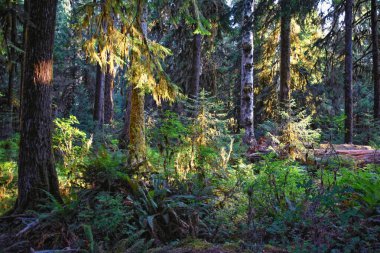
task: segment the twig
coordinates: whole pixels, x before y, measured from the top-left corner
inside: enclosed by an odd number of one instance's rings
[[[5,219],[3,220],[10,219],[14,219],[22,217],[28,217],[28,215],[26,214],[16,214],[18,215],[14,215],[4,216],[0,217],[0,220]]]
[[[77,249],[73,249],[67,248],[69,249],[55,250],[49,250],[35,251],[32,249],[31,253],[59,253],[74,252],[86,252],[88,251]]]
[[[31,229],[38,225],[39,221],[38,219],[30,223],[23,229],[16,234],[16,237],[18,237],[22,235]]]

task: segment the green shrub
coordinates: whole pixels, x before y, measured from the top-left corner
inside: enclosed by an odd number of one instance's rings
[[[343,187],[347,187],[353,190],[353,198],[359,205],[372,210],[380,206],[380,166],[371,165],[362,169],[356,170],[341,169],[338,176],[337,180],[337,184]]]
[[[71,115],[69,118],[56,118],[54,121],[55,127],[52,140],[53,140],[53,148],[54,152],[58,157],[60,162],[57,167],[58,169],[58,173],[63,184],[68,184],[69,187],[72,183],[78,183],[78,179],[82,176],[82,172],[78,169],[83,165],[88,154],[89,154],[92,142],[92,137],[87,139],[86,133],[73,126],[80,123],[76,118],[77,117]]]
[[[11,137],[5,140],[0,141],[0,162],[11,161],[16,161],[18,160],[19,148],[19,142],[20,138],[19,134],[16,134]]]
[[[125,205],[125,197],[119,194],[113,194],[105,192],[100,192],[94,199],[92,203],[84,208],[78,215],[79,221],[82,223],[91,225],[94,231],[93,232],[98,235],[100,234],[105,238],[109,239],[122,238],[126,236],[129,236],[136,232],[136,228],[131,222],[133,215],[133,210],[130,209],[128,205]]]
[[[162,117],[156,121],[153,126],[149,129],[150,142],[154,144],[153,148],[148,149],[148,155],[149,161],[153,166],[152,171],[164,172],[166,180],[179,180],[192,178],[196,174],[200,177],[205,178],[206,174],[212,174],[221,169],[225,169],[227,166],[234,148],[234,141],[227,128],[226,114],[222,109],[221,103],[216,101],[215,97],[210,96],[203,90],[200,94],[198,101],[183,101],[187,115],[180,115],[169,111],[165,111]]]
[[[175,156],[181,149],[184,144],[184,140],[185,136],[189,134],[189,130],[181,121],[177,114],[169,111],[165,111],[161,119],[157,122],[156,126],[152,129],[151,134],[152,143],[153,142],[157,148],[151,149],[153,148],[148,149],[148,156],[149,160],[157,171],[161,170],[168,174],[173,172],[168,170],[174,167],[174,160]]]
[[[4,212],[10,209],[13,205],[16,199],[17,193],[17,165],[15,161],[9,161],[5,162],[0,162],[0,215]]]
[[[0,142],[0,214],[1,214],[8,210],[13,206],[17,196],[17,167],[19,144],[19,135],[15,133],[15,135],[7,139]]]
[[[125,165],[126,163],[126,156],[120,151],[111,152],[103,147],[101,147],[97,152],[88,157],[82,167],[83,173],[83,178],[86,183],[93,186],[94,188],[109,191],[112,187],[116,188],[118,186],[115,182],[124,177],[128,171]]]
[[[271,140],[274,145],[271,147],[282,157],[300,160],[304,160],[309,146],[315,146],[318,142],[320,138],[320,129],[312,129],[311,125],[312,121],[311,115],[306,116],[306,111],[294,112],[295,111],[287,112],[281,111],[281,124],[277,126],[269,121],[259,126]]]
[[[255,165],[254,168],[258,173],[249,184],[248,187],[252,192],[253,203],[255,203],[255,209],[260,213],[274,216],[284,211],[295,208],[297,204],[302,204],[305,198],[307,197],[305,193],[305,186],[309,180],[305,169],[292,161],[288,160],[278,160],[273,157],[273,154],[265,157],[264,160]]]

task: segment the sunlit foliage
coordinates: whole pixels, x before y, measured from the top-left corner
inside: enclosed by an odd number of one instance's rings
[[[82,6],[83,17],[80,19],[79,28],[87,28],[89,39],[86,40],[83,46],[84,50],[91,61],[96,62],[101,66],[104,72],[107,65],[112,69],[116,66],[127,66],[127,76],[132,86],[146,92],[152,93],[157,103],[160,103],[162,99],[167,100],[173,100],[176,93],[176,89],[170,81],[163,69],[161,62],[167,55],[170,55],[170,50],[144,36],[141,26],[141,19],[143,6],[145,1],[133,1],[129,2],[119,1],[110,1],[108,0],[103,3],[88,3]],[[114,22],[116,18],[119,22]]]
[[[310,95],[307,95],[306,91],[311,86],[317,84],[321,81],[322,74],[317,67],[319,62],[323,57],[323,51],[316,47],[315,43],[322,38],[322,30],[317,26],[315,26],[315,22],[318,18],[317,13],[311,13],[303,22],[301,26],[296,19],[292,19],[291,28],[291,75],[291,84],[290,88],[293,93],[297,91],[305,93],[306,101],[311,101]],[[280,64],[279,59],[280,49],[279,51],[280,29],[279,21],[267,27],[269,29],[263,29],[259,31],[257,40],[261,47],[258,51],[260,52],[260,57],[256,66],[258,70],[257,77],[258,84],[255,89],[255,94],[263,100],[264,111],[270,116],[279,116],[277,112],[277,95],[279,88],[279,68]],[[316,113],[315,109],[310,111]]]

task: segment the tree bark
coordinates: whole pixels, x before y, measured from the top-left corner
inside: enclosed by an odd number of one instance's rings
[[[75,98],[75,91],[77,84],[77,73],[76,58],[77,60],[76,54],[77,52],[74,48],[73,53],[71,60],[71,66],[70,68],[71,72],[71,76],[72,82],[66,86],[62,94],[61,100],[62,106],[62,116],[67,119],[70,115],[73,105]]]
[[[22,212],[27,209],[35,209],[40,204],[45,202],[47,197],[46,192],[50,193],[53,196],[59,201],[61,201],[59,192],[58,179],[53,163],[53,159],[51,145],[51,129],[52,125],[51,108],[51,97],[53,73],[53,50],[57,0],[30,0],[30,21],[27,26],[28,33],[26,37],[24,80],[22,85],[23,89],[23,99],[21,107],[22,112],[21,125],[21,133],[19,157],[18,180],[18,197],[16,205],[15,212]]]
[[[377,4],[377,0],[371,0],[371,18],[372,40],[372,45],[373,67],[373,71],[374,93],[374,119],[376,120],[380,120],[380,72],[379,53],[378,20],[377,9],[378,5]]]
[[[201,66],[201,46],[202,38],[200,34],[195,34],[193,37],[193,48],[192,69],[192,74],[191,81],[189,89],[189,96],[194,99],[197,100],[197,99],[199,95],[200,84]]]
[[[98,126],[102,127],[104,120],[104,74],[101,69],[101,67],[98,63],[96,71],[96,80],[95,93],[93,119],[97,122]]]
[[[124,119],[124,125],[119,140],[119,147],[123,149],[127,149],[129,145],[130,141],[130,132],[131,120],[131,116],[132,102],[131,104],[132,96],[132,86],[128,86],[126,94],[126,109]]]
[[[345,11],[345,66],[344,83],[345,105],[345,113],[346,117],[345,122],[345,143],[351,144],[353,140],[353,106],[352,83],[353,60],[352,47],[352,34],[353,12],[353,0],[346,0]]]
[[[145,160],[146,156],[145,130],[145,119],[144,110],[145,94],[141,90],[137,88],[133,88],[131,93],[131,101],[130,124],[130,130],[129,135],[130,133],[129,142],[129,156],[130,164],[133,165],[139,164]]]
[[[280,0],[281,13],[281,17],[280,24],[281,22],[280,41],[280,93],[279,100],[281,109],[286,110],[289,108],[290,92],[290,66],[291,44],[290,38],[291,28],[291,21],[290,4],[290,0]]]
[[[20,77],[20,89],[19,93],[20,99],[20,105],[24,104],[23,103],[23,87],[25,70],[26,62],[25,49],[26,51],[26,39],[28,36],[29,24],[30,20],[30,5],[29,0],[24,0],[24,15],[23,34],[23,38],[22,44],[24,52],[22,54],[22,59]],[[19,127],[21,131],[22,119],[22,111],[20,107],[19,118],[20,125],[19,126]]]
[[[253,20],[254,0],[245,0],[244,4],[242,28],[242,48],[241,71],[241,125],[245,130],[245,134],[243,138],[243,142],[249,145],[253,145],[255,137],[254,136],[254,83],[253,76]]]
[[[8,105],[10,108],[12,113],[13,98],[14,84],[14,78],[16,63],[16,56],[14,47],[12,46],[10,50],[9,60],[10,60],[9,72],[8,87]],[[10,18],[11,29],[10,30],[10,39],[12,44],[15,45],[16,43],[17,32],[16,15],[15,4],[12,4],[13,9]]]
[[[129,155],[128,163],[136,168],[136,169],[142,165],[146,159],[145,127],[145,117],[144,112],[145,96],[144,91],[136,87],[136,84],[132,84],[131,98],[131,102],[130,121],[125,123],[130,123],[129,138],[129,143],[128,147]],[[141,28],[143,36],[147,39],[147,10],[146,6],[143,6],[143,2],[141,0],[138,7],[140,15],[140,19],[138,24]],[[132,65],[135,60],[145,60],[143,59],[138,59],[138,55],[133,55],[132,58]]]
[[[105,124],[109,124],[113,121],[114,107],[113,93],[114,85],[114,75],[113,70],[110,69],[110,65],[108,63],[107,68],[107,70],[105,75],[104,100],[104,122]]]

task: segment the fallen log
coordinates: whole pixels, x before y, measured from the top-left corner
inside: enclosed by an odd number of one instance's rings
[[[357,162],[367,164],[371,163],[380,164],[380,150],[376,150],[368,146],[364,146],[347,144],[335,145],[321,144],[320,148],[314,150],[314,155],[317,157],[336,156],[340,156],[354,159],[356,163]]]
[[[380,164],[380,150],[376,150],[369,146],[356,145],[348,144],[321,144],[319,148],[315,149],[309,149],[309,155],[314,153],[314,157],[319,158],[341,157],[344,158],[353,159],[357,164],[364,165],[373,163],[374,164]],[[263,156],[273,151],[268,148],[270,147],[262,147],[250,150],[249,149],[246,155],[247,159],[251,162],[256,162],[262,159],[262,155]]]

